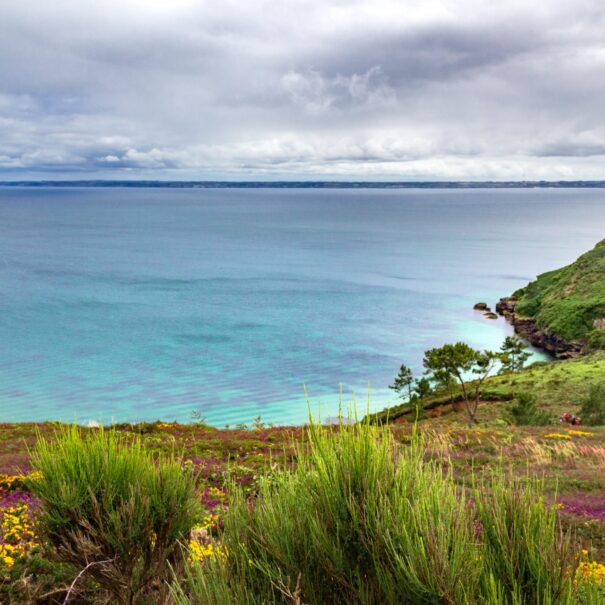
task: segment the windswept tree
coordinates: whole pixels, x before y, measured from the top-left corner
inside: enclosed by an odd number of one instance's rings
[[[506,373],[510,372],[515,373],[522,370],[526,361],[528,360],[531,355],[526,344],[517,336],[507,336],[503,342],[500,349],[501,353],[501,359],[502,365],[500,371],[502,373]]]
[[[402,364],[393,384],[388,387],[397,392],[399,397],[411,401],[412,397],[412,387],[414,380],[412,370],[404,364]]]
[[[489,351],[479,351],[462,342],[454,344],[448,344],[426,351],[423,361],[424,367],[438,377],[442,381],[446,373],[460,384],[470,426],[476,422],[476,416],[481,394],[481,388],[486,378],[491,372],[500,358],[500,354]]]

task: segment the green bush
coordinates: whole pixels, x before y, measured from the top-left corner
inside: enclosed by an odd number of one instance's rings
[[[577,553],[559,526],[555,508],[542,501],[542,484],[527,478],[516,479],[497,472],[486,479],[476,478],[474,486],[461,486],[439,464],[426,460],[424,448],[418,438],[408,447],[396,446],[387,429],[361,425],[341,427],[337,433],[311,426],[309,450],[299,450],[299,464],[293,472],[279,472],[261,483],[253,501],[234,488],[223,535],[227,557],[189,565],[183,582],[174,581],[172,591],[176,604],[248,605],[264,603],[322,605],[356,604],[367,605],[467,605],[476,604],[505,605],[571,605],[576,597],[573,579],[577,565]]]
[[[183,554],[178,542],[187,539],[198,514],[194,475],[186,471],[173,459],[155,460],[143,448],[138,437],[126,442],[113,431],[97,430],[85,433],[73,426],[61,430],[53,442],[39,438],[36,450],[32,454],[32,467],[41,473],[41,477],[31,482],[31,490],[42,502],[42,511],[38,519],[39,530],[51,546],[55,557],[59,562],[72,564],[92,578],[121,605],[155,602],[165,592],[170,566],[177,568],[182,564]]]
[[[552,423],[552,416],[548,411],[539,409],[537,405],[537,401],[536,396],[531,393],[523,392],[518,395],[515,403],[507,410],[507,418],[513,424],[518,426],[525,425],[542,426]]]
[[[599,383],[591,386],[587,395],[582,402],[579,413],[582,423],[594,426],[601,425],[605,425],[605,383]]]
[[[481,602],[495,602],[508,605],[537,604],[551,605],[576,603],[570,571],[576,569],[578,564],[578,554],[571,544],[569,536],[562,532],[555,507],[544,502],[542,497],[543,487],[539,481],[530,480],[524,485],[517,479],[503,480],[501,473],[492,476],[488,484],[479,483],[475,492],[475,500],[478,510],[481,527],[483,572],[482,577],[484,598]]]
[[[589,346],[596,349],[605,349],[605,330],[599,329],[593,329],[587,333],[586,339]]]

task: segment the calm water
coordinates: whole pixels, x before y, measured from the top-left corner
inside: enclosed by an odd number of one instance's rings
[[[348,402],[353,392],[364,407],[370,383],[373,407],[384,407],[392,398],[387,388],[402,361],[420,371],[423,350],[459,338],[479,347],[497,347],[509,329],[502,321],[490,322],[470,308],[478,299],[493,303],[542,272],[566,264],[605,236],[605,191],[593,190],[362,191],[275,190],[0,189],[0,421],[186,419],[197,409],[214,425],[250,421],[255,415],[274,423],[299,423],[308,418],[304,384],[315,407],[320,396],[322,417],[335,412],[340,384]]]

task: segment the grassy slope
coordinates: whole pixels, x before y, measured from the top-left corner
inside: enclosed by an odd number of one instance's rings
[[[569,360],[554,361],[547,364],[536,364],[517,374],[507,374],[494,376],[487,379],[483,389],[483,398],[488,404],[480,407],[479,422],[492,421],[500,416],[502,403],[512,399],[517,392],[528,391],[536,395],[541,406],[552,411],[554,418],[567,411],[576,412],[582,398],[586,395],[591,385],[605,381],[605,351],[599,351],[592,354]],[[375,415],[376,419],[380,421],[385,419],[396,420],[403,416],[410,417],[410,407],[404,404],[386,410]],[[450,400],[450,394],[438,393],[425,399],[424,403],[427,409],[438,408]],[[454,390],[454,399],[460,399],[461,393],[459,389]]]
[[[592,250],[581,256],[577,261],[566,267],[540,275],[536,280],[514,293],[513,297],[518,300],[516,311],[521,315],[535,319],[539,327],[557,334],[568,340],[586,340],[596,347],[605,347],[605,330],[594,330],[593,320],[605,318],[605,239]]]

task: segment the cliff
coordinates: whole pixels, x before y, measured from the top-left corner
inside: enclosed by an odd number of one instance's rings
[[[566,267],[542,274],[537,279],[507,298],[501,299],[496,306],[496,311],[507,318],[514,326],[517,333],[536,346],[540,347],[559,357],[572,357],[588,350],[605,348],[605,239],[591,250]]]

